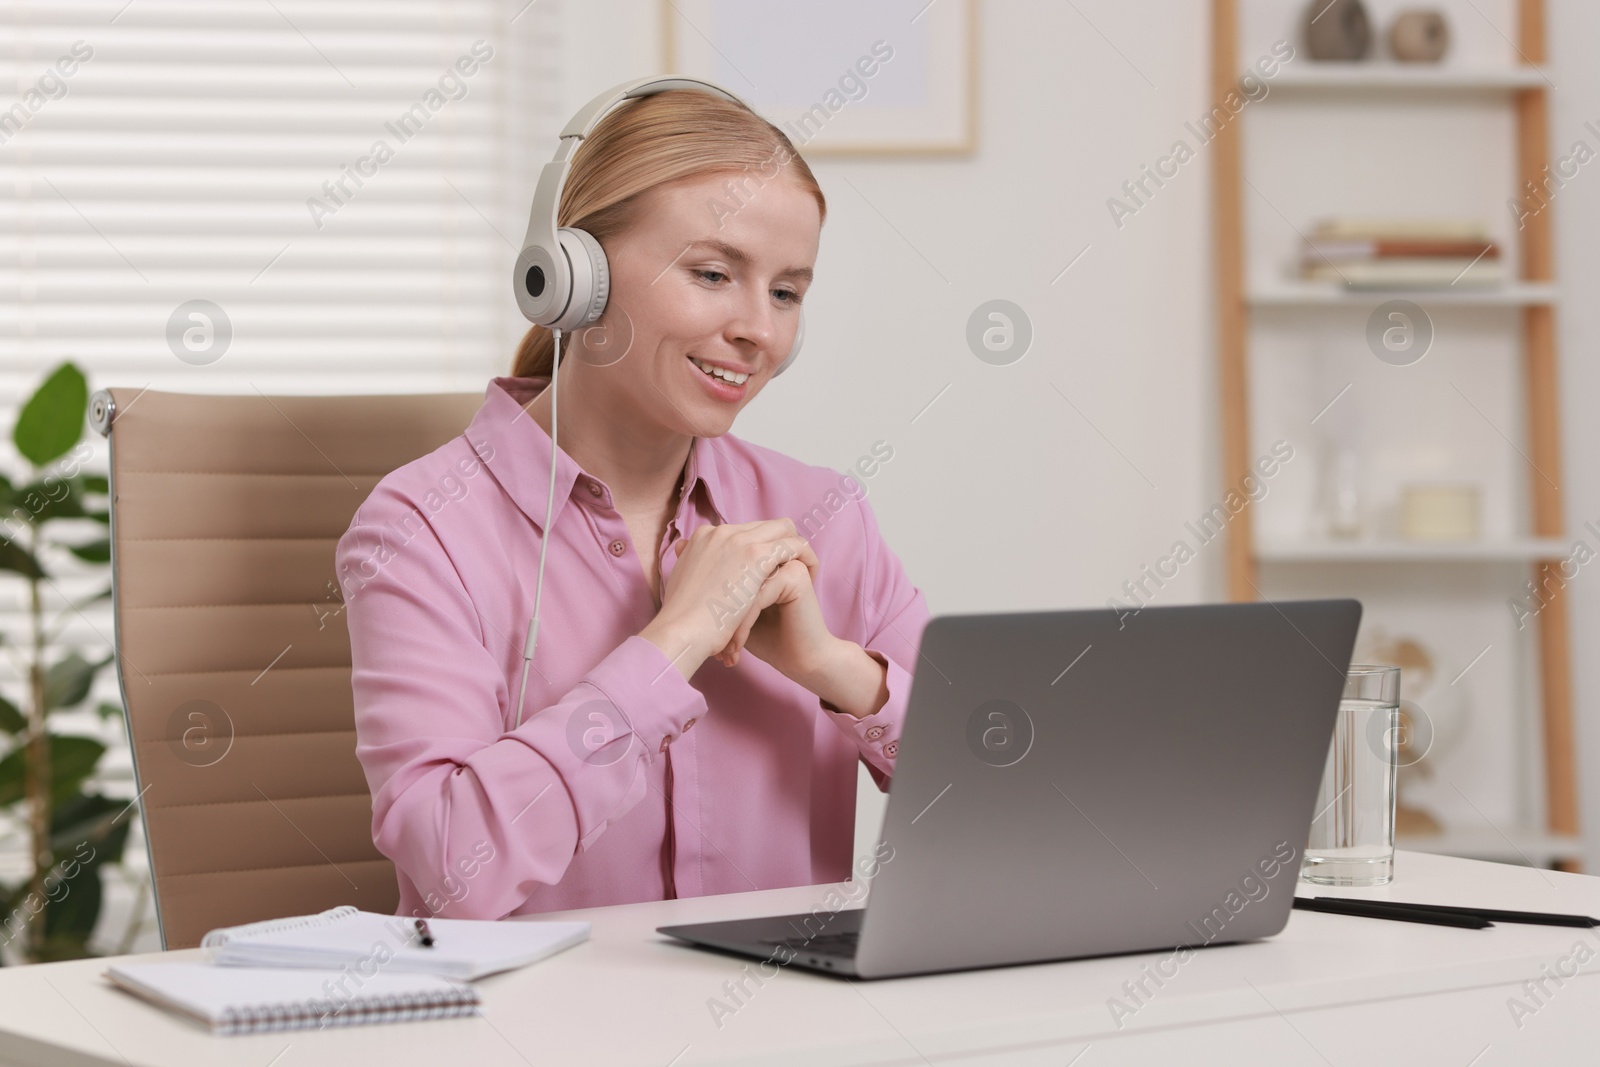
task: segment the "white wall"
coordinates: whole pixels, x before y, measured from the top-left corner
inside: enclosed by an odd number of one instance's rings
[[[1164,3],[1163,29],[1136,57],[1161,88],[1153,89],[1065,4],[986,4],[982,43],[981,148],[972,159],[926,161],[819,161],[813,164],[830,202],[808,314],[806,356],[746,414],[735,431],[815,462],[845,467],[881,437],[895,446],[895,457],[867,487],[891,540],[936,611],[1099,603],[1167,547],[1182,520],[1198,509],[1210,467],[1211,385],[1205,206],[1206,176],[1197,162],[1119,234],[1103,202],[1198,109],[1204,82],[1203,17],[1194,3]],[[654,0],[608,0],[573,10],[573,101],[616,81],[660,66]],[[966,349],[964,327],[974,306],[995,296],[1013,300],[1031,314],[1036,336],[1028,356],[1008,368],[984,365]],[[1143,17],[1102,4],[1095,21],[1112,37],[1136,42],[1148,30]],[[1199,568],[1171,586],[1173,599],[1200,596]],[[1124,460],[1050,385],[1053,381],[1126,456]],[[1087,244],[1090,252],[1054,286],[1051,281]],[[911,419],[951,382],[954,387],[912,425]]]
[[[1196,0],[991,1],[982,4],[979,150],[958,160],[823,160],[813,165],[829,199],[804,360],[745,414],[736,432],[814,462],[843,467],[882,437],[896,456],[868,486],[884,530],[936,612],[1101,605],[1181,537],[1184,524],[1219,497],[1210,246],[1210,160],[1205,148],[1119,229],[1105,202],[1173,143],[1208,106],[1208,6]],[[1563,192],[1557,208],[1559,273],[1570,302],[1560,311],[1568,468],[1563,482],[1572,526],[1600,515],[1600,436],[1584,408],[1600,387],[1600,372],[1583,358],[1600,328],[1600,310],[1580,299],[1600,282],[1600,252],[1594,245],[1600,190],[1599,163]],[[660,5],[654,0],[593,0],[568,6],[568,110],[609,84],[661,69]],[[1556,109],[1552,144],[1566,147],[1600,111],[1600,75],[1591,58],[1600,36],[1600,9],[1584,0],[1550,0]],[[1600,667],[1590,655],[1600,624],[1599,568],[1573,585],[1578,704],[1586,779],[1600,773],[1600,739],[1590,725],[1600,693]],[[967,352],[962,333],[975,305],[997,296],[1019,303],[1032,317],[1036,336],[1028,356],[1010,367],[987,367]],[[1225,568],[1218,540],[1160,591],[1164,604],[1222,597]],[[1485,15],[1510,33],[1506,2],[1456,10],[1462,48],[1489,56],[1505,45]],[[1241,59],[1280,22],[1292,27],[1299,0],[1251,0]],[[1514,509],[1525,492],[1517,457],[1489,440],[1481,459]],[[881,814],[880,800],[867,789],[860,824],[869,844]],[[1590,790],[1584,808],[1591,843],[1600,842],[1600,799]],[[912,425],[922,407],[951,382],[954,386]],[[1083,259],[1052,285],[1052,279],[1087,246]]]

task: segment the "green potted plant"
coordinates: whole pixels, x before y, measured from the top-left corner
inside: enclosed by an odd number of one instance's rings
[[[90,565],[110,565],[108,477],[84,469],[92,450],[84,438],[89,392],[83,372],[69,361],[54,370],[21,409],[12,437],[28,468],[16,482],[0,473],[0,569],[21,580],[28,594],[26,645],[0,633],[27,685],[21,707],[0,695],[0,738],[6,745],[0,764],[0,809],[26,827],[28,876],[18,884],[0,884],[0,938],[14,957],[31,963],[89,956],[87,944],[102,910],[104,870],[120,862],[132,818],[130,802],[109,797],[88,787],[106,747],[96,738],[51,730],[52,715],[84,706],[100,670],[113,662],[114,652],[95,662],[60,644],[62,624],[90,604],[111,597],[111,584],[46,619],[45,586],[60,592],[50,568],[67,553]],[[124,719],[120,704],[100,703],[100,718]],[[68,527],[80,532],[70,541],[57,534]]]

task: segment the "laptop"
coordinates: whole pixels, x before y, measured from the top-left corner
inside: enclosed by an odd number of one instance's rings
[[[690,945],[840,976],[870,979],[1239,942],[1273,936],[1286,926],[1361,614],[1356,599],[1334,599],[1163,607],[940,616],[925,626],[879,844],[869,868],[871,895],[865,908],[844,908],[839,892],[818,888],[818,907],[797,914],[659,927],[658,931]]]

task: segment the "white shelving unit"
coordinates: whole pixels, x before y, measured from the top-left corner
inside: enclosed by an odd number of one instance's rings
[[[1493,216],[1549,163],[1549,76],[1543,68],[1547,30],[1542,0],[1509,0],[1506,10],[1447,0],[1456,28],[1479,38],[1444,63],[1408,65],[1379,59],[1347,63],[1315,62],[1302,52],[1270,78],[1270,96],[1253,97],[1249,116],[1220,128],[1211,145],[1216,229],[1217,332],[1224,483],[1238,486],[1267,441],[1310,420],[1356,382],[1387,394],[1355,423],[1391,448],[1384,490],[1421,474],[1400,475],[1419,437],[1431,437],[1427,463],[1458,447],[1482,465],[1470,467],[1492,505],[1485,540],[1422,544],[1379,535],[1349,542],[1298,535],[1285,517],[1285,481],[1228,526],[1228,592],[1236,600],[1272,597],[1286,589],[1362,597],[1385,629],[1426,636],[1441,626],[1459,646],[1493,637],[1495,652],[1446,646],[1473,670],[1478,756],[1459,783],[1480,782],[1500,790],[1497,804],[1471,804],[1478,814],[1443,813],[1444,833],[1401,840],[1409,849],[1574,869],[1584,855],[1577,825],[1569,627],[1564,598],[1548,598],[1527,630],[1507,622],[1502,601],[1519,593],[1526,577],[1560,586],[1558,568],[1572,551],[1562,509],[1554,317],[1560,298],[1553,271],[1551,211],[1520,217],[1501,238],[1508,277],[1499,285],[1376,290],[1276,276],[1269,258],[1280,250],[1254,219],[1294,240],[1318,213]],[[1337,361],[1364,355],[1362,328],[1369,313],[1394,298],[1432,309],[1448,342],[1437,358],[1404,381]],[[1304,4],[1260,0],[1245,35],[1239,9],[1251,0],[1212,0],[1212,98],[1219,107],[1251,71],[1244,58],[1267,54],[1265,33],[1298,32]],[[1313,390],[1326,388],[1302,418],[1281,413]],[[1250,393],[1256,376],[1277,389],[1266,402]],[[1516,457],[1473,445],[1502,440]],[[1247,169],[1243,139],[1269,136],[1255,143]],[[1343,367],[1319,381],[1313,367]],[[1495,25],[1510,10],[1516,30]],[[1484,155],[1479,145],[1506,146]]]
[[[1401,91],[1462,92],[1504,92],[1547,86],[1548,79],[1543,70],[1537,66],[1502,67],[1481,66],[1475,67],[1404,65],[1379,61],[1346,62],[1325,62],[1296,67],[1286,67],[1273,81],[1274,89]]]
[[[1284,281],[1257,285],[1250,289],[1247,299],[1252,306],[1298,308],[1318,306],[1355,307],[1391,299],[1406,299],[1426,304],[1501,307],[1555,305],[1559,295],[1554,284],[1530,283],[1509,283],[1492,287],[1412,289],[1351,289],[1335,283],[1301,282]]]
[[[1257,544],[1256,556],[1263,561],[1286,563],[1409,563],[1430,562],[1453,563],[1482,563],[1501,562],[1523,564],[1565,555],[1571,546],[1559,538],[1520,538],[1497,542],[1489,541],[1428,543],[1401,541],[1264,541]]]

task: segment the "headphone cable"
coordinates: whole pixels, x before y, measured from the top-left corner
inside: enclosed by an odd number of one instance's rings
[[[558,386],[562,331],[558,328],[551,328],[554,343],[550,387],[552,400],[551,411],[551,460],[546,518],[541,533],[541,544],[537,574],[534,610],[529,623],[523,654],[524,661],[518,695],[516,726],[520,727],[527,684],[537,639],[546,551],[549,543],[555,491],[558,448],[557,442],[558,426]]]

